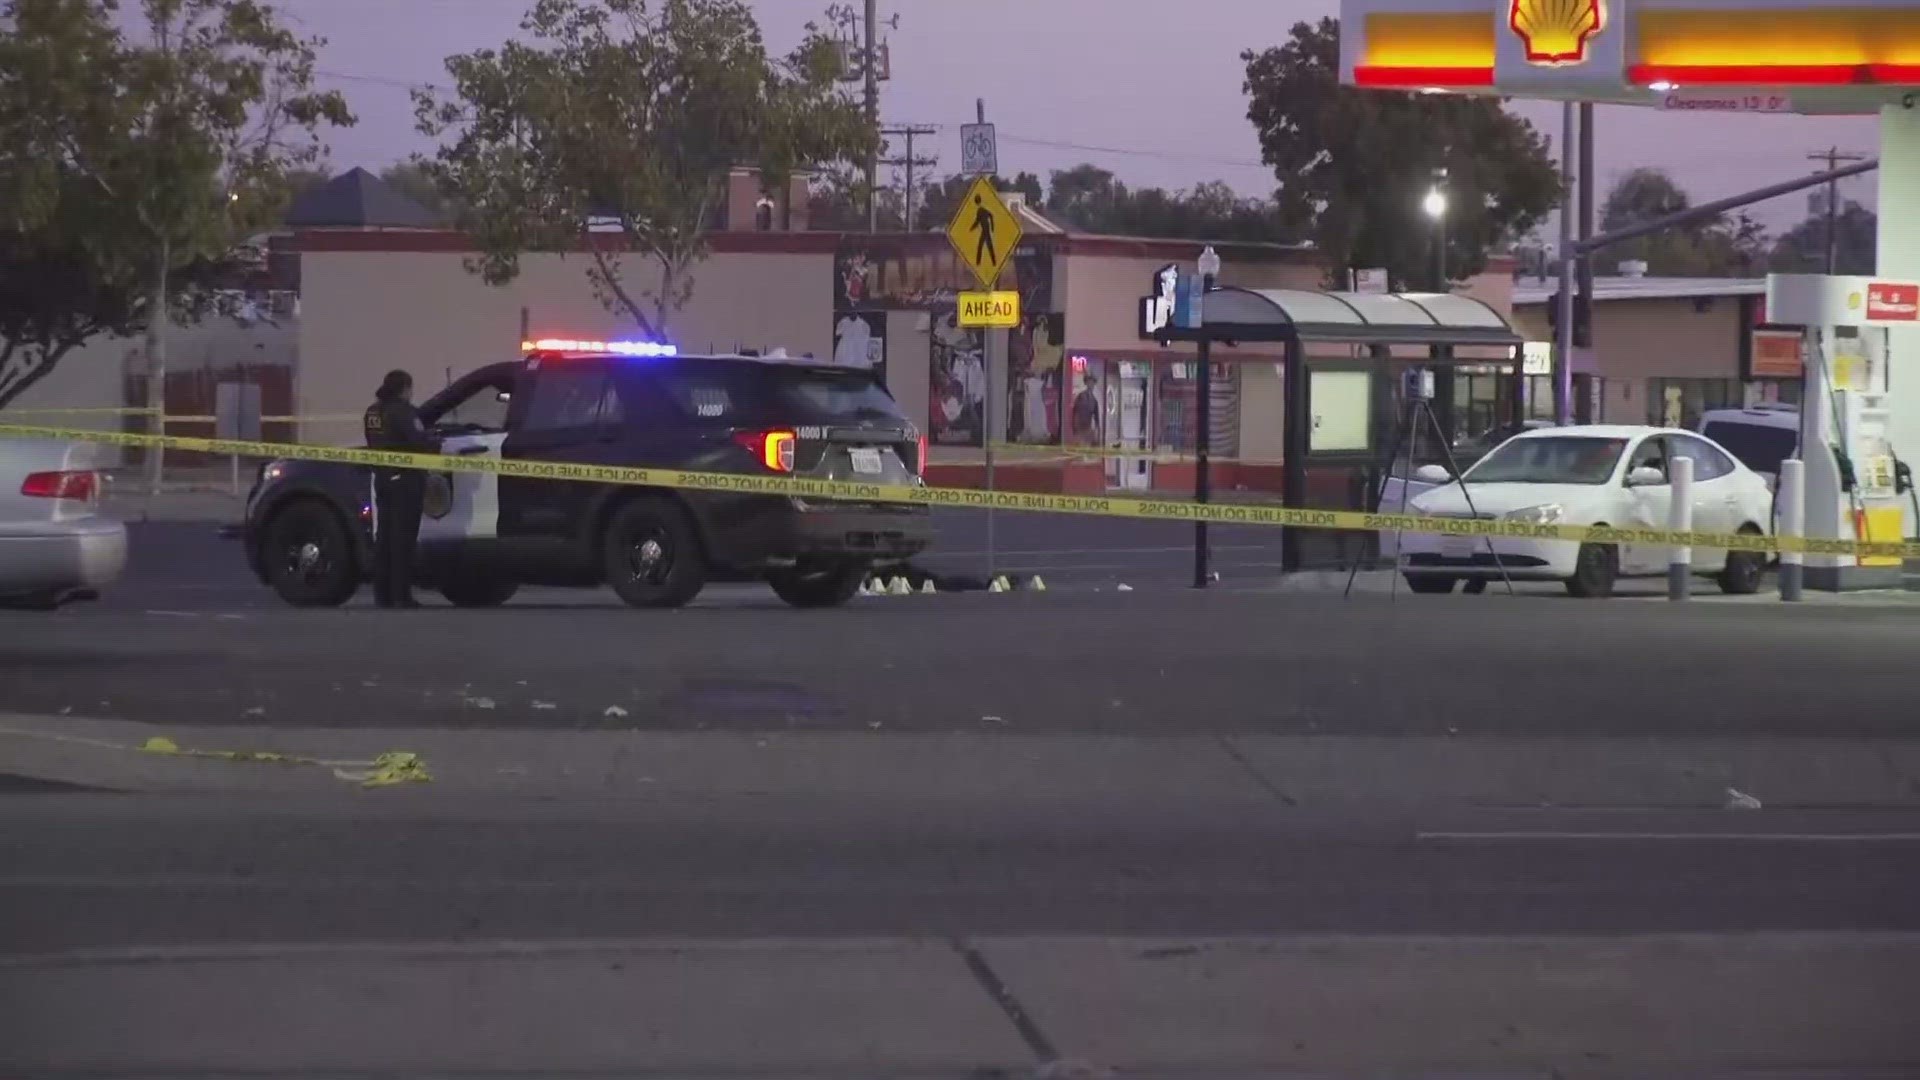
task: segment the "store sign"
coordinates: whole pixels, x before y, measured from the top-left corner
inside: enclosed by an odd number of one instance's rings
[[[1186,302],[1186,294],[1182,287],[1180,270],[1177,264],[1169,264],[1154,272],[1150,294],[1140,300],[1140,338],[1153,340],[1175,325],[1179,310]]]
[[[1920,285],[1907,283],[1869,282],[1866,291],[1866,319],[1871,322],[1911,322],[1920,321]]]
[[[1496,0],[1493,84],[1504,91],[1532,92],[1618,93],[1629,64],[1626,42],[1630,35],[1632,14],[1620,0]]]
[[[1720,92],[1677,90],[1662,94],[1658,100],[1660,109],[1664,111],[1689,112],[1720,112],[1777,114],[1794,112],[1792,96],[1780,92],[1762,93]]]
[[[1803,333],[1799,330],[1779,329],[1756,329],[1751,332],[1750,362],[1746,375],[1747,379],[1800,379],[1804,373],[1805,358]]]
[[[1527,63],[1539,66],[1569,66],[1585,64],[1589,59],[1589,43],[1606,29],[1608,12],[1606,0],[1509,0],[1508,26],[1522,44]]]
[[[1526,376],[1544,376],[1552,374],[1553,344],[1549,342],[1527,341],[1522,345],[1522,374]]]

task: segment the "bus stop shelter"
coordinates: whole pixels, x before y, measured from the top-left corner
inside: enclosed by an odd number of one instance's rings
[[[1403,375],[1410,368],[1431,367],[1439,374],[1462,365],[1489,365],[1511,378],[1512,421],[1521,418],[1523,337],[1494,308],[1469,296],[1439,293],[1359,293],[1214,287],[1204,291],[1198,318],[1171,318],[1174,297],[1165,289],[1143,301],[1142,335],[1163,345],[1185,341],[1197,345],[1202,364],[1219,359],[1213,348],[1280,344],[1283,359],[1282,502],[1289,508],[1309,507],[1308,468],[1346,472],[1346,508],[1360,509],[1406,414]],[[1305,539],[1289,529],[1281,551],[1284,571],[1301,569]],[[1450,397],[1436,393],[1435,414],[1450,437],[1458,437]],[[1315,439],[1320,431],[1341,432],[1341,438]],[[1316,384],[1327,398],[1316,406]],[[1441,378],[1436,385],[1450,389],[1451,380]],[[1155,317],[1155,303],[1167,317]]]

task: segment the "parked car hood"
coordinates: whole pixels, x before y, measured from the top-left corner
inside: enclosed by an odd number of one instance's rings
[[[1469,513],[1469,495],[1473,511],[1497,516],[1519,510],[1547,504],[1560,504],[1571,515],[1608,488],[1603,485],[1549,484],[1537,483],[1469,483],[1466,491],[1456,482],[1418,495],[1412,501],[1413,512],[1463,517]]]

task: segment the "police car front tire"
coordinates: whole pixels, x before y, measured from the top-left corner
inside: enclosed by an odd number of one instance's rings
[[[602,557],[604,579],[617,595],[630,606],[647,608],[680,607],[694,599],[705,585],[706,569],[700,542],[690,518],[678,504],[663,498],[640,498],[616,508],[610,516],[603,532]]]
[[[271,588],[288,604],[303,607],[330,607],[345,604],[359,588],[360,575],[349,534],[338,513],[316,500],[303,499],[279,509],[267,523],[261,552]]]

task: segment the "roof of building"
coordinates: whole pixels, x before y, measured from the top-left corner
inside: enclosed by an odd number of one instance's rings
[[[286,226],[297,229],[440,229],[445,224],[438,216],[364,168],[356,167],[295,198],[286,218]]]
[[[1597,276],[1594,280],[1594,301],[1673,299],[1765,295],[1766,278],[1651,277],[1647,276]],[[1511,301],[1516,307],[1548,303],[1557,291],[1559,285],[1553,279],[1516,281]]]

